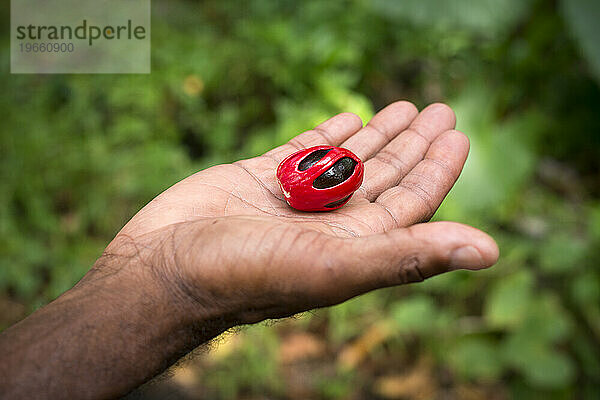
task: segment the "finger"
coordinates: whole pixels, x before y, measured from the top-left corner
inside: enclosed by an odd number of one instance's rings
[[[430,219],[454,184],[461,172],[467,157],[469,149],[469,142],[467,137],[460,132],[453,130],[442,134],[432,143],[423,160],[418,163],[400,182],[397,186],[391,188],[382,193],[376,200],[374,204],[380,205],[387,212],[391,215],[397,227],[407,226]]]
[[[308,276],[315,277],[314,284],[324,292],[328,290],[332,293],[326,301],[332,304],[374,289],[420,281],[442,273],[459,269],[477,270],[492,266],[498,259],[499,251],[495,242],[488,234],[469,226],[452,222],[437,222],[415,225],[410,227],[353,239],[339,239],[336,244],[336,262],[328,268],[316,265]]]
[[[281,162],[287,156],[301,149],[319,145],[329,145],[338,146],[362,128],[362,120],[355,114],[347,112],[336,115],[311,130],[303,133],[293,138],[289,142],[270,151],[264,154],[270,158],[274,158],[277,162]]]
[[[384,191],[398,184],[402,178],[422,160],[433,141],[441,134],[455,127],[456,120],[455,115],[451,108],[444,104],[436,103],[425,108],[412,122],[408,128],[390,142],[365,163],[365,178],[359,194],[373,201]]]
[[[418,114],[418,110],[412,103],[405,101],[399,101],[389,105],[375,115],[368,124],[357,133],[345,141],[341,146],[350,150],[356,154],[363,162],[370,158],[401,132],[409,126],[409,125]]]

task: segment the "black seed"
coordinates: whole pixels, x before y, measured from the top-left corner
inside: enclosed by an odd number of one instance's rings
[[[349,157],[344,157],[337,161],[334,165],[314,180],[313,187],[321,189],[332,187],[341,183],[348,179],[353,173],[357,162]]]
[[[313,152],[308,155],[299,163],[298,168],[299,171],[303,171],[308,169],[313,166],[313,165],[324,157],[331,149],[320,149],[322,150],[317,150]]]
[[[351,197],[353,195],[349,195],[345,197],[344,198],[334,202],[326,204],[324,207],[327,208],[333,208],[343,203]]]

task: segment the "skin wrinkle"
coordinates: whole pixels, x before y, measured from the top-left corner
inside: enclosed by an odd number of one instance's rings
[[[297,280],[289,281],[287,286],[284,286],[284,293],[289,297],[293,297],[295,294],[301,298],[304,297],[298,293],[297,286],[306,287],[306,279],[316,279],[318,275],[309,273],[310,269],[323,264],[320,260],[323,256],[322,248],[330,239],[326,236],[317,232],[305,230],[306,231],[297,232],[291,237],[289,243],[295,243],[296,245],[291,245],[283,252],[284,256],[284,262],[290,262],[290,255],[296,255],[296,259],[306,261],[303,257],[307,254],[311,254],[317,258],[308,265],[305,264],[304,273]],[[319,244],[308,253],[305,252],[311,242]],[[298,250],[302,247],[302,251]]]
[[[373,227],[371,227],[372,231],[371,233],[383,232],[386,230],[387,226],[387,225],[384,220],[383,215],[382,215],[378,213],[377,215],[377,219],[379,227],[379,229],[377,229]]]
[[[348,232],[353,236],[359,236],[356,232],[349,228],[344,227],[332,221],[328,221],[324,219],[316,219],[315,216],[305,216],[296,214],[292,216],[287,216],[280,213],[274,214],[267,210],[263,210],[256,206],[239,197],[233,196],[238,200],[265,214],[275,216],[300,220],[308,220],[323,223]],[[199,183],[198,185],[206,186],[218,190],[226,192],[223,188],[210,184],[204,183]],[[289,212],[293,212],[286,204],[281,209]]]
[[[92,268],[91,271],[96,272],[103,268],[102,274],[95,279],[100,279],[107,276],[116,274],[118,273],[133,260],[137,258],[142,264],[147,265],[147,262],[141,256],[140,247],[147,249],[147,247],[141,245],[129,235],[123,234],[121,239],[126,239],[126,242],[120,245],[120,247],[133,246],[135,251],[131,254],[126,255],[124,254],[119,254],[116,251],[110,252],[105,251]],[[121,266],[117,269],[110,268],[110,259],[120,259],[124,258],[128,260],[127,264]],[[113,247],[118,245],[118,243],[113,243]],[[94,280],[94,278],[90,277],[90,281]]]
[[[338,261],[338,249],[345,242],[335,242],[340,244],[334,247],[335,251],[324,251],[328,247],[332,247],[332,237],[320,237],[316,236],[313,240],[317,240],[317,245],[313,253],[316,257],[305,268],[305,272],[302,276],[300,283],[303,293],[296,295],[299,298],[312,298],[317,305],[320,297],[329,304],[333,304],[327,296],[323,297],[327,290],[324,290],[333,283],[339,284],[343,284],[346,272],[342,263]],[[292,290],[288,290],[289,295],[293,296],[297,291],[298,285],[290,285]],[[334,295],[339,297],[339,291],[343,288],[339,287]]]
[[[361,197],[369,199],[370,198],[369,195],[368,189],[363,185],[361,185],[357,191],[362,193],[362,195]]]
[[[425,215],[425,217],[429,216],[430,217],[434,215],[435,209],[432,203],[433,200],[430,193],[419,184],[417,183],[406,182],[402,181],[397,187],[405,189],[411,193],[415,194],[418,198],[422,200],[427,207],[428,211]]]
[[[321,234],[313,234],[316,232],[312,231],[313,235],[312,239],[307,242],[304,247],[307,252],[310,252],[313,247],[315,249],[317,253],[321,253],[324,247],[324,243],[328,240],[328,238]],[[315,247],[314,243],[318,243],[317,247],[316,245]],[[311,231],[307,231],[307,233],[309,232]]]
[[[396,273],[394,274],[388,274],[389,277],[398,276],[401,284],[416,282],[426,280],[419,266],[421,262],[418,256],[414,254],[408,253],[402,257],[399,264],[393,265],[391,266]],[[383,235],[389,243],[385,248],[394,249],[398,247],[397,240],[390,234],[390,230],[383,233]],[[413,242],[418,239],[414,236],[414,232],[408,227],[407,232],[410,239],[409,242]],[[387,286],[399,284],[394,279],[391,283],[387,282]],[[410,277],[415,275],[415,271],[419,279],[414,280]]]
[[[382,129],[380,128],[374,123],[369,122],[365,127],[370,129],[382,137],[386,143],[390,141],[394,136],[393,132],[391,134],[386,131],[386,129]]]
[[[81,282],[92,282],[98,279],[118,273],[120,268],[116,269],[110,267],[110,259],[117,259],[118,255],[104,252],[92,267],[89,272],[89,275],[81,279],[76,285],[80,285]]]
[[[187,280],[184,279],[183,273],[185,269],[180,259],[181,258],[176,256],[181,253],[179,251],[184,242],[181,240],[176,240],[180,234],[181,228],[185,225],[181,224],[176,224],[171,231],[171,254],[167,257],[173,261],[174,265],[173,271],[171,273],[175,274],[175,283],[180,282],[180,285],[174,285],[174,287],[179,286],[183,295],[186,295],[194,300],[196,304],[200,305],[206,313],[205,306],[201,304],[207,304],[194,296],[193,290],[186,285]],[[201,232],[205,230],[207,226],[205,226],[199,231]],[[173,295],[178,296],[177,290]],[[166,259],[164,256],[163,259],[166,263]],[[196,242],[195,238],[191,241]],[[187,255],[187,252],[183,253]]]
[[[178,251],[182,245],[182,241],[176,240],[182,224],[176,224],[171,231],[171,252],[168,258],[172,260],[175,268],[171,268],[171,273],[175,274],[175,279],[173,279],[176,284],[174,287],[179,287],[183,295],[193,300],[196,305],[197,303],[200,307],[204,308],[202,299],[199,299],[193,290],[186,284],[187,280],[183,279],[183,272],[185,270],[178,256],[179,252]],[[179,294],[176,290],[173,294],[178,298]],[[166,285],[170,287],[172,285]]]
[[[232,196],[234,198],[239,198],[240,196],[236,194],[235,195],[233,191],[228,194],[226,202],[223,208],[223,215],[227,215],[227,209],[231,200]]]
[[[432,168],[427,168],[427,164],[430,161],[424,160],[421,163],[421,169],[431,172],[429,174],[425,173],[417,172],[413,171],[402,180],[408,182],[413,182],[417,183],[422,182],[431,184],[433,187],[449,185],[453,184],[455,181],[454,175],[448,175],[444,169],[440,169],[435,163]]]
[[[280,161],[279,161],[272,156],[269,152],[267,152],[260,156],[259,157],[259,158],[263,157],[273,161],[274,163],[274,165],[278,165]]]
[[[420,262],[418,257],[414,255],[404,257],[399,267],[402,280],[401,283],[411,283],[424,281],[425,277],[419,268]],[[412,279],[416,271],[417,279]]]
[[[451,180],[455,180],[454,176],[457,176],[457,171],[453,169],[446,163],[437,158],[427,157],[425,157],[422,161],[434,163],[435,164],[443,169],[447,175],[447,176],[451,178]]]
[[[322,223],[322,224],[334,227],[338,227],[337,222],[329,221],[325,219],[319,219],[312,215],[300,215],[300,212],[295,212],[287,207],[289,212],[294,213],[291,215],[284,215],[276,216],[288,221],[296,221],[302,223]],[[340,229],[350,232],[354,233],[354,235],[358,235],[349,228],[344,228],[343,226],[339,226]],[[273,215],[267,212],[266,211],[265,214]]]
[[[125,352],[108,359],[104,363],[100,364],[107,366],[102,369],[102,373],[95,376],[103,379],[108,379],[113,373],[110,367],[118,362],[126,362],[131,366],[139,353],[139,352],[134,351]],[[125,334],[129,332],[137,337],[137,343],[142,343],[147,345],[151,343],[147,337],[143,335],[138,335],[139,331],[136,327],[140,325],[130,324],[127,320],[122,320],[119,325],[120,329],[119,330]],[[88,334],[87,332],[91,333],[100,327],[89,323],[85,323],[82,325],[83,331],[75,329],[75,334],[79,337],[88,338],[92,345],[96,346],[97,341],[95,339],[95,335]],[[65,365],[65,360],[58,360],[59,365]],[[120,300],[120,295],[112,296],[113,299]],[[137,347],[124,347],[125,350],[139,348]],[[83,362],[87,362],[85,356],[80,360]],[[147,314],[144,319],[150,321],[149,317]],[[84,298],[84,302],[89,301]],[[105,294],[111,294],[109,292]],[[123,347],[120,344],[119,347]]]
[[[288,245],[286,249],[285,250],[284,254],[288,254],[292,253],[294,247],[298,245],[300,242],[301,237],[308,233],[310,231],[306,230],[302,230],[298,231],[294,229],[291,226],[289,227],[284,228],[284,232],[282,235],[282,239],[283,237],[284,239],[287,234],[291,234],[292,238],[288,241]]]
[[[288,145],[292,147],[297,151],[298,151],[303,149],[307,147],[303,145],[297,137],[287,142],[287,146]]]
[[[253,178],[253,180],[266,190],[268,192],[276,199],[284,203],[285,203],[284,197],[278,198],[272,190],[270,190],[264,182],[254,174],[249,171],[249,169],[244,166],[242,162],[232,164],[242,169],[247,174]],[[225,176],[222,176],[223,179],[229,182],[232,186],[232,188],[236,188],[239,183],[233,181],[229,178]],[[247,199],[243,199],[241,195],[237,197],[247,203],[251,203]]]
[[[229,179],[226,175],[220,174],[219,175],[222,180],[229,182],[231,185],[231,192],[230,190],[227,196],[227,202],[226,200],[225,205],[223,208],[223,215],[227,215],[227,208],[232,197],[236,198],[240,200],[242,199],[242,198],[239,193],[240,192],[236,190],[236,184]],[[227,192],[227,190],[223,189],[221,190]],[[234,192],[235,189],[235,194]]]
[[[209,298],[199,293],[204,293],[204,290],[199,290],[195,282],[191,282],[185,278],[182,274],[186,269],[182,263],[180,258],[175,255],[180,254],[179,249],[186,242],[183,240],[173,240],[173,242],[179,242],[178,246],[173,246],[173,257],[170,257],[175,264],[175,269],[171,272],[176,274],[175,285],[172,287],[179,287],[181,291],[172,292],[177,297],[181,297],[179,292],[187,298],[192,299],[194,305],[192,308],[195,314],[198,313],[208,316],[208,318],[214,318],[219,315],[219,310],[226,305],[217,302],[218,296],[215,292]],[[204,231],[208,230],[209,225],[203,224],[202,228],[194,234],[194,238],[190,241],[196,244]],[[173,233],[174,237],[180,231],[179,227],[184,225],[180,223]],[[206,307],[207,304],[212,304],[211,308]],[[184,255],[189,254],[189,251],[185,251]]]
[[[367,199],[370,203],[371,201],[372,196],[371,194],[371,190],[366,187],[366,185],[362,184],[357,190],[354,195],[355,196]],[[373,192],[376,192],[375,188],[374,190],[373,188]]]
[[[265,263],[265,265],[266,265],[270,268],[274,265],[273,261],[277,252],[278,251],[281,244],[281,241],[277,241],[274,248],[270,251],[267,259]],[[269,232],[276,230],[274,229],[276,228],[272,228]],[[263,237],[265,238],[268,236],[266,235]]]
[[[411,124],[406,130],[405,132],[412,133],[419,137],[421,137],[428,145],[429,146],[432,144],[433,140],[424,135],[419,128],[419,125],[415,124]]]
[[[377,159],[383,163],[390,166],[396,170],[400,176],[404,176],[409,169],[407,163],[401,159],[398,155],[384,148],[373,158]]]
[[[393,224],[392,229],[401,227],[400,223],[399,222],[396,218],[392,211],[384,204],[379,202],[374,203],[376,204],[383,208],[391,218],[393,222]]]
[[[272,215],[273,214],[266,211],[267,210],[262,210],[262,211]],[[372,231],[374,231],[372,227],[369,226],[369,230]],[[279,213],[275,214],[278,215],[282,215]],[[388,209],[386,212],[387,212],[390,210]],[[285,206],[282,208],[285,209]],[[360,189],[363,190],[365,189]],[[243,200],[242,198],[241,200]],[[378,218],[380,218],[379,216]]]
[[[270,215],[279,216],[279,213],[274,214],[270,211],[264,210],[244,199],[240,197],[234,196],[238,200],[254,209],[255,209],[265,214]],[[227,192],[226,190],[217,186],[210,184],[204,183],[200,183],[197,185],[205,186],[225,192]]]
[[[269,228],[263,232],[263,233],[258,241],[257,245],[256,243],[256,248],[261,249],[264,247],[264,244],[267,240],[272,232],[279,228],[277,227],[279,226],[274,226],[270,228]],[[269,259],[272,258],[274,252],[271,248],[269,251]],[[266,264],[268,265],[268,261]]]
[[[430,147],[434,140],[432,140],[428,138],[424,135],[421,132],[418,128],[418,125],[411,125],[401,134],[407,136],[411,135],[417,138],[422,139],[426,148],[424,152],[423,151],[423,155],[425,155],[428,148]]]
[[[433,142],[433,140],[429,138],[422,134],[418,128],[418,125],[413,122],[410,126],[397,136],[398,137],[407,133],[411,133],[417,137],[421,138],[425,141],[427,148],[423,152],[421,156],[415,165],[417,165],[426,158],[427,152]],[[400,176],[393,185],[394,186],[398,185],[407,174],[400,170]],[[366,198],[371,198],[367,196],[370,194],[368,189],[362,187],[361,185],[362,190]],[[397,157],[393,153],[388,151],[389,154]],[[386,151],[386,147],[378,152]],[[376,159],[379,154],[375,156]],[[392,163],[392,167],[395,167]]]
[[[378,151],[380,147],[385,146],[388,142],[389,144],[390,139],[387,134],[383,132],[376,127],[372,124],[368,123],[363,129],[364,130],[370,129],[370,130],[375,132],[379,136],[383,138],[383,140],[382,144],[377,146],[371,150],[369,150],[369,153],[364,155],[365,156],[361,157],[365,159],[361,160],[365,163],[371,159]]]
[[[412,171],[410,175],[410,176],[405,177],[404,182],[407,183],[412,183],[414,182],[416,184],[420,182],[425,181],[425,183],[429,183],[433,185],[440,183],[441,182],[437,179],[431,177],[426,174],[419,173],[414,171]]]
[[[239,266],[245,267],[246,266],[243,261],[243,257],[247,252],[246,250],[249,242],[252,238],[247,235],[245,235],[241,244],[241,246],[236,246],[237,252],[233,253],[237,256],[233,261],[233,265],[239,268]],[[228,243],[221,243],[222,248],[221,251],[226,254],[228,247]]]
[[[375,200],[377,193],[383,191],[390,186],[392,187],[397,185],[408,173],[412,168],[398,156],[393,152],[387,148],[394,145],[393,140],[381,150],[365,164],[365,168],[372,168],[372,162],[377,161],[381,163],[385,166],[390,166],[397,171],[396,178],[391,184],[385,183],[382,191],[378,190],[374,187],[372,191],[366,187],[368,183],[361,187],[365,197],[370,200]],[[415,164],[415,165],[422,161],[424,156],[428,150],[431,143],[422,134],[416,134],[415,136],[424,140],[426,148],[422,152]],[[415,135],[416,131],[407,129],[397,136],[394,140],[398,139],[411,132]],[[397,159],[395,160],[403,166],[400,167],[394,163],[387,162],[391,158]],[[380,155],[383,151],[388,156],[382,159]]]
[[[334,228],[337,229],[341,230],[347,234],[352,237],[357,237],[360,235],[351,229],[343,226],[344,225],[333,223],[335,222],[327,221],[320,221],[329,226],[333,233]]]
[[[281,245],[281,241],[276,241],[273,243],[272,241],[270,246],[268,246],[267,258],[263,264],[263,274],[268,274],[274,265],[273,261]],[[272,234],[281,228],[277,225],[267,229],[264,233],[256,246],[257,248],[262,249],[263,247],[263,243],[268,242],[269,238],[275,236]],[[266,268],[266,272],[264,271]]]
[[[257,177],[244,166],[239,164],[233,163],[235,164],[231,164],[239,168],[240,168],[253,178],[259,185],[263,190],[263,195],[265,191],[270,194],[272,198],[277,198],[277,196]],[[273,204],[270,200],[269,196],[264,195],[266,196],[265,197],[268,202],[271,206],[275,213],[273,214],[278,215],[276,209]]]
[[[419,162],[423,160],[426,155],[428,150],[433,142],[433,141],[420,132],[418,125],[413,122],[405,131],[400,134],[403,135],[412,134],[415,136],[424,140],[425,144],[425,148],[415,165],[418,165]],[[403,173],[403,177],[413,168],[410,168],[408,172],[400,171]]]
[[[313,130],[313,131],[320,135],[324,140],[326,145],[331,144],[335,145],[339,141],[334,140],[328,132],[324,129],[318,126]]]
[[[388,187],[397,185],[398,182],[405,176],[407,172],[405,172],[397,166],[392,166],[394,165],[388,164],[382,160],[376,160],[384,165],[379,169],[382,171],[389,170],[388,175],[390,171],[392,176],[393,174],[393,180],[391,181],[391,185],[387,182],[377,182],[381,187],[376,190],[369,199],[373,202],[377,196],[377,193],[380,193]],[[391,166],[395,173],[387,168],[385,168]],[[407,164],[409,163],[403,162],[405,166],[409,169]]]
[[[389,232],[385,231],[380,234],[382,239],[388,243],[384,245],[381,243],[373,244],[377,250],[374,251],[377,253],[377,258],[373,259],[369,257],[370,252],[367,252],[367,262],[376,263],[375,268],[376,273],[371,279],[369,284],[373,287],[387,287],[395,283],[390,281],[393,275],[389,271],[395,266],[394,257],[391,258],[387,257],[385,252],[376,251],[381,248],[385,248],[389,251],[398,247],[398,244]],[[379,259],[383,256],[383,260]],[[395,251],[391,252],[395,254]]]
[[[249,273],[254,275],[254,281],[263,281],[266,273],[269,269],[266,263],[259,263],[258,266],[259,270],[252,273],[252,271],[248,271],[247,263],[244,262],[242,258],[247,253],[246,248],[249,242],[250,241],[255,239],[252,235],[246,234],[245,237],[243,246],[237,250],[238,254],[237,260],[232,264],[237,268],[242,268],[245,273]],[[279,225],[275,225],[267,229],[258,241],[258,242],[254,247],[260,249],[264,248],[263,244],[271,232],[279,229]],[[245,296],[254,297],[252,293],[256,293],[257,289],[252,287],[248,287],[253,291]],[[271,247],[269,247],[269,253],[273,253],[275,250]]]
[[[365,225],[368,229],[369,232],[374,232],[374,231],[371,225],[368,224],[368,223],[357,218],[352,215],[342,212],[341,209],[334,210],[335,214],[357,221],[361,224]]]

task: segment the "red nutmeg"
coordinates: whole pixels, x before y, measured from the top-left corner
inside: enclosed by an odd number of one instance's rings
[[[277,179],[287,202],[291,207],[303,211],[329,211],[337,209],[345,205],[362,183],[364,171],[364,165],[357,156],[347,149],[331,146],[322,145],[301,150],[289,156],[280,163],[277,169]]]

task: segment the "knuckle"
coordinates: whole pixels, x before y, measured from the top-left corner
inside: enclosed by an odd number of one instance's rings
[[[423,274],[422,269],[422,262],[418,255],[414,254],[406,256],[402,258],[398,266],[398,271],[397,273],[400,283],[404,284],[424,281],[428,277]]]
[[[384,148],[375,157],[386,164],[391,166],[395,169],[401,174],[406,174],[409,167],[406,162],[399,155]]]

